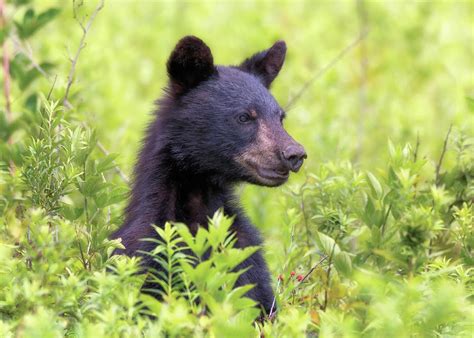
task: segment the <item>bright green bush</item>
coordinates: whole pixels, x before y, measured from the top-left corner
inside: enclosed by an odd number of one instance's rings
[[[57,103],[43,100],[40,128],[26,144],[22,164],[12,175],[4,165],[0,183],[3,198],[1,224],[2,234],[0,284],[0,300],[3,330],[25,336],[95,335],[99,332],[105,336],[135,335],[180,336],[235,336],[239,335],[296,336],[317,332],[324,336],[410,336],[417,335],[468,336],[472,329],[472,295],[474,283],[472,263],[473,225],[473,183],[470,178],[474,173],[473,139],[458,133],[451,142],[463,145],[455,149],[456,164],[439,175],[431,171],[425,159],[419,160],[410,146],[399,147],[389,144],[390,158],[387,169],[376,175],[353,168],[348,162],[324,164],[297,189],[289,190],[282,201],[286,216],[289,243],[280,249],[288,254],[277,287],[278,312],[274,319],[256,323],[259,312],[254,303],[243,295],[251,286],[231,289],[240,273],[232,270],[258,248],[233,249],[234,237],[228,232],[232,221],[218,212],[210,222],[208,231],[201,227],[194,238],[184,224],[156,229],[162,239],[151,254],[165,269],[141,276],[138,259],[111,256],[112,250],[122,244],[106,239],[111,230],[118,224],[110,208],[124,199],[122,189],[106,180],[111,170],[112,157],[95,154],[93,134],[64,120]],[[145,280],[161,284],[163,302],[139,291]],[[209,250],[212,256],[203,261],[199,259]]]
[[[163,79],[152,81],[149,54],[155,54],[162,68],[167,54],[151,42],[159,32],[169,45],[190,29],[203,30],[196,22],[214,3],[167,4],[167,10],[152,11],[158,4],[106,4],[85,37],[89,44],[79,48],[85,55],[74,70],[56,46],[73,37],[79,42],[81,31],[73,16],[85,26],[96,7],[75,1],[73,15],[68,6],[15,0],[7,5],[11,19],[1,31],[0,41],[15,41],[16,53],[11,55],[12,109],[8,113],[2,96],[0,115],[0,337],[126,337],[130,336],[173,337],[302,337],[471,337],[473,332],[474,252],[474,155],[472,82],[466,74],[472,37],[461,28],[473,6],[417,3],[412,6],[364,2],[373,28],[365,45],[370,61],[365,85],[369,89],[365,102],[349,65],[330,71],[318,88],[329,88],[324,94],[311,89],[289,116],[288,128],[307,147],[310,158],[305,172],[281,189],[245,188],[242,196],[249,213],[264,233],[266,257],[272,270],[278,312],[262,319],[253,301],[243,296],[251,286],[232,288],[240,272],[233,269],[258,248],[234,249],[234,236],[229,230],[232,220],[217,212],[194,238],[184,224],[168,224],[156,230],[162,239],[151,254],[165,269],[143,273],[138,259],[110,255],[122,243],[107,238],[120,225],[128,190],[128,180],[121,168],[128,172],[136,149],[129,145],[138,139],[140,118],[130,117],[130,111],[147,111],[141,93],[154,96]],[[216,6],[222,13],[208,22],[217,31],[209,35],[214,44],[236,28],[228,23],[230,12],[243,11],[235,21],[245,34],[253,34],[250,53],[281,34],[283,21],[297,51],[289,53],[288,66],[274,92],[285,102],[288,83],[301,83],[311,67],[331,58],[334,41],[346,41],[347,32],[331,23],[345,21],[353,34],[352,7],[311,2],[282,3],[280,7],[258,1],[250,10],[237,3]],[[119,47],[132,36],[142,64],[139,70],[130,68],[130,46],[118,57],[104,46]],[[154,12],[153,22],[174,23],[143,31],[130,20],[130,12],[142,18]],[[267,35],[255,36],[255,21],[260,12],[268,12]],[[162,302],[141,291],[144,282],[160,284]],[[304,43],[316,33],[329,48],[316,53]],[[229,62],[237,47],[221,42],[222,52]],[[420,91],[417,97],[402,96],[406,83]],[[71,74],[72,82],[51,75],[56,68],[60,74]],[[319,21],[311,20],[313,11],[330,14]],[[176,12],[190,19],[178,24],[172,20]],[[440,68],[458,76],[455,86]],[[392,77],[415,67],[408,77]],[[399,21],[399,10],[411,14]],[[30,42],[39,57],[29,55]],[[127,28],[116,35],[116,27],[123,25]],[[207,260],[200,259],[206,251],[211,253]],[[455,61],[443,66],[440,59]],[[299,22],[308,23],[301,32]]]

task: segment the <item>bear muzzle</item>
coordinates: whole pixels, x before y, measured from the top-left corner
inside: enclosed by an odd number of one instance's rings
[[[298,172],[307,156],[304,147],[299,144],[295,143],[288,146],[285,150],[281,151],[281,159],[286,168],[294,172]]]

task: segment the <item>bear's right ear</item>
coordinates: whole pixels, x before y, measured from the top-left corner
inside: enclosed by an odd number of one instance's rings
[[[186,36],[179,41],[170,56],[167,63],[167,69],[171,84],[172,93],[179,95],[196,86],[201,82],[207,79],[216,72],[213,62],[213,57],[209,47],[200,39],[194,36]]]

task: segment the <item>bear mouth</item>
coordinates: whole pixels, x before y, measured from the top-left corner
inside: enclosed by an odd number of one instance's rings
[[[281,166],[277,164],[273,167],[271,164],[263,165],[262,161],[256,161],[252,158],[247,158],[243,156],[239,156],[235,158],[236,162],[246,169],[247,173],[245,180],[251,183],[264,186],[275,187],[280,185],[284,183],[288,180],[290,173],[288,169]]]
[[[271,186],[275,186],[280,185],[284,183],[288,180],[289,176],[289,171],[285,169],[273,168],[257,167],[255,171],[256,171],[256,174],[263,180],[261,180],[263,184]]]

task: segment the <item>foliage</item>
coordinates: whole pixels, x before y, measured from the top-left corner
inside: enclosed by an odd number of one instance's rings
[[[6,44],[1,56],[10,62],[11,90],[3,82],[0,120],[0,337],[194,336],[351,337],[471,336],[473,331],[474,253],[474,159],[472,71],[468,68],[472,59],[472,4],[457,3],[415,4],[364,2],[305,2],[240,4],[236,3],[106,3],[105,8],[79,1],[54,7],[47,3],[21,0],[8,3],[0,41]],[[252,286],[232,288],[241,272],[235,267],[258,248],[236,249],[234,235],[229,230],[233,220],[218,212],[193,237],[185,225],[168,223],[157,230],[156,250],[146,254],[162,268],[144,273],[138,259],[111,255],[122,243],[107,238],[120,224],[128,190],[126,174],[131,167],[148,106],[165,82],[165,53],[179,37],[191,31],[209,41],[218,62],[234,63],[283,36],[289,42],[289,57],[273,91],[284,104],[355,35],[364,24],[370,27],[369,36],[312,84],[288,114],[287,130],[305,145],[310,158],[304,171],[282,189],[245,188],[241,195],[252,218],[261,228],[266,240],[264,250],[275,280],[277,314],[261,317],[253,301],[243,296]],[[217,12],[204,28],[201,18],[210,10]],[[234,36],[238,27],[239,41],[229,45],[223,37]],[[307,44],[320,36],[316,50]],[[66,60],[63,44],[67,43],[70,60]],[[149,23],[145,26],[131,16]]]
[[[323,336],[379,336],[444,335],[468,336],[472,329],[472,311],[470,311],[474,280],[472,256],[472,216],[474,212],[472,200],[473,151],[469,149],[469,154],[457,154],[458,160],[468,155],[470,164],[466,166],[459,162],[443,174],[438,183],[434,174],[428,176],[423,170],[428,161],[418,159],[409,144],[403,147],[396,147],[389,143],[390,157],[388,168],[377,175],[355,169],[348,163],[322,165],[316,173],[308,176],[306,183],[296,191],[288,191],[291,197],[283,201],[290,222],[292,241],[285,250],[291,253],[285,262],[285,272],[288,276],[290,267],[298,266],[301,271],[308,271],[313,263],[313,259],[301,260],[305,256],[328,257],[326,264],[319,265],[302,286],[294,287],[283,283],[282,297],[287,297],[288,290],[293,293],[291,303],[303,306],[309,301]],[[454,142],[461,138],[471,148],[473,139],[458,134]],[[449,183],[452,176],[469,177],[454,184]],[[294,243],[303,243],[309,239],[304,247]]]

